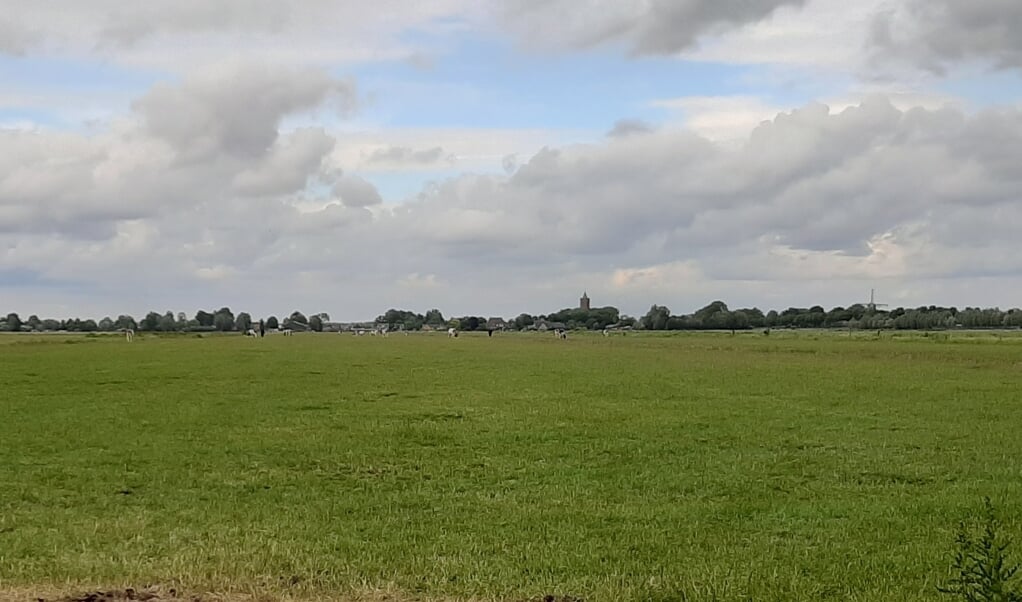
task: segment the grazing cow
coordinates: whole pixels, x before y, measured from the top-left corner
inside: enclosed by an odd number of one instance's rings
[[[458,331],[454,328],[452,327],[447,330],[449,339],[450,337],[457,338],[458,334]]]
[[[556,330],[555,331],[555,336],[560,339],[567,339],[567,331],[562,329],[558,329]]]
[[[126,337],[126,341],[128,342],[132,342],[134,337],[134,330],[129,328],[123,329],[124,332]]]
[[[288,328],[286,328],[281,331],[284,336],[292,336],[293,334],[293,330]]]
[[[249,329],[243,334],[247,337],[254,337],[254,338],[259,336],[257,332],[253,329]]]
[[[604,337],[608,337],[610,336],[610,332],[607,328],[603,329],[602,333]]]

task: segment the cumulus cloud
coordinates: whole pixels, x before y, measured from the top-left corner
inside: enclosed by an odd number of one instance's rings
[[[314,72],[253,68],[240,65],[197,76],[176,85],[160,84],[135,103],[135,118],[118,120],[96,133],[64,132],[41,128],[30,130],[0,130],[0,231],[50,233],[92,239],[114,236],[119,221],[155,218],[162,214],[186,215],[197,207],[255,196],[280,195],[301,191],[310,178],[320,176],[322,160],[333,148],[335,140],[321,129],[311,128],[280,134],[280,122],[285,116],[317,106],[332,93],[343,93],[349,86]]]
[[[119,123],[98,137],[44,131],[0,131],[0,270],[24,269],[47,281],[76,282],[112,273],[132,273],[160,308],[172,303],[182,281],[191,283],[209,297],[247,307],[250,299],[292,307],[298,298],[332,311],[341,304],[357,316],[377,314],[381,305],[436,305],[448,311],[521,311],[526,301],[547,312],[566,287],[585,288],[633,313],[656,301],[680,310],[729,293],[763,304],[790,290],[793,297],[866,291],[878,280],[926,291],[931,280],[954,278],[1016,278],[1022,274],[1014,225],[1022,222],[1022,176],[1016,167],[1022,156],[1022,109],[992,110],[973,115],[954,109],[899,109],[882,97],[837,112],[817,103],[779,114],[756,127],[741,144],[720,144],[690,131],[666,128],[640,135],[607,138],[592,144],[545,148],[507,174],[473,174],[439,180],[405,203],[382,205],[379,191],[362,176],[325,171],[322,158],[345,141],[315,127],[275,133],[255,158],[238,159],[229,146],[209,161],[180,163],[175,140],[153,134],[147,124]],[[258,282],[271,276],[277,284],[268,292]],[[511,301],[498,292],[514,289],[520,295]],[[429,285],[457,281],[457,288]],[[140,265],[162,266],[151,274]]]
[[[872,41],[885,56],[895,55],[907,58],[932,71],[941,72],[952,64],[976,61],[1007,69],[1022,69],[1022,38],[1017,34],[1022,28],[1022,4],[1013,0],[988,0],[969,2],[954,0],[909,0],[902,5],[887,10],[877,16],[873,24]]]
[[[522,265],[534,262],[571,262],[574,267],[593,270],[609,261],[619,266],[608,278],[615,285],[659,286],[663,275],[698,269],[713,280],[807,280],[836,277],[855,279],[963,276],[970,270],[962,261],[946,261],[971,247],[1006,258],[997,269],[1018,272],[1022,264],[1003,246],[1012,234],[991,220],[998,215],[1012,223],[1022,180],[985,141],[997,136],[1009,156],[1018,156],[1020,111],[987,112],[972,118],[954,109],[901,111],[882,98],[836,113],[819,104],[780,115],[755,129],[744,146],[722,146],[683,132],[671,131],[614,139],[605,144],[541,151],[509,178],[473,176],[445,182],[394,217],[441,257]],[[989,236],[979,236],[979,224],[987,224]]]
[[[293,113],[317,107],[330,98],[335,99],[342,113],[353,108],[355,95],[353,83],[336,81],[320,70],[297,70],[274,68],[264,65],[243,63],[222,65],[191,76],[180,84],[160,83],[133,104],[150,134],[167,142],[182,155],[199,160],[220,152],[249,158],[264,152],[275,142],[282,117]]]
[[[807,0],[749,0],[742,2],[721,2],[714,0],[592,0],[585,2],[570,0],[515,0],[506,4],[506,19],[531,42],[552,46],[590,47],[607,43],[625,43],[636,53],[643,55],[672,54],[694,46],[701,36],[736,28],[764,19],[781,6],[802,6]]]

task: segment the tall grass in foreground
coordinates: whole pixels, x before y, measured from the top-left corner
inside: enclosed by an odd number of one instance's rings
[[[1013,564],[1009,558],[1010,541],[1004,537],[1001,523],[995,513],[989,497],[984,500],[982,515],[972,524],[967,520],[960,521],[955,542],[956,547],[951,566],[953,575],[946,586],[938,587],[939,591],[967,602],[1022,602],[1022,590],[1012,583],[1020,565]]]

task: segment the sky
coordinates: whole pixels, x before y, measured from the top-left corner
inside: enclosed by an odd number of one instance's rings
[[[719,298],[734,308],[837,307],[876,299],[894,306],[947,305],[1016,308],[1022,300],[1022,3],[1015,0],[431,0],[302,0],[149,0],[38,0],[6,3],[0,13],[0,311],[60,318],[230,308],[260,316],[326,312],[335,320],[368,320],[390,308],[488,316],[547,313],[577,305],[580,294],[640,317],[655,303],[686,314]]]

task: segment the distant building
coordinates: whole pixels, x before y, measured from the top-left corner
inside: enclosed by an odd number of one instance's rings
[[[503,331],[509,327],[508,323],[502,318],[498,317],[490,317],[486,323],[486,330],[498,330]]]
[[[587,294],[587,292],[584,292],[582,297],[580,298],[580,302],[579,306],[580,310],[586,311],[590,311],[590,299]]]
[[[559,330],[565,330],[567,327],[565,323],[559,322],[555,322],[543,320],[540,320],[535,323],[535,328],[540,331]]]

